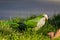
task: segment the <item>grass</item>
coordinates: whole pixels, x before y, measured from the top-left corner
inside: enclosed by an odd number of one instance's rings
[[[0,20],[0,40],[50,40],[50,37],[47,34],[49,32],[53,31],[53,32],[56,32],[56,31],[59,28],[59,24],[60,22],[57,22],[58,20],[60,20],[59,18],[60,18],[60,15],[55,15],[54,17],[51,18],[51,19],[49,19],[43,27],[39,29],[38,31],[34,31],[34,30],[32,30],[32,28],[29,27],[29,25],[25,25],[24,22],[34,18],[33,19],[35,18],[38,17],[38,16],[34,16],[27,19],[22,19],[22,18],[13,18],[9,20]],[[56,40],[60,40],[60,38],[57,39]],[[40,17],[40,16],[39,16]],[[57,18],[57,19],[56,19]],[[56,23],[55,22],[56,22]]]

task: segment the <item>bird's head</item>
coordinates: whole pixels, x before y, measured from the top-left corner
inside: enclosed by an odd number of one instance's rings
[[[47,14],[43,14],[43,18],[44,16],[47,21],[48,19],[48,15]]]

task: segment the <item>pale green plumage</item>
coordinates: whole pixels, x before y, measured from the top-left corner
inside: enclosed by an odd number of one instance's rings
[[[29,20],[25,21],[24,23],[29,27],[36,27],[36,26],[38,22],[43,16],[41,15],[39,16],[36,17],[36,18]]]

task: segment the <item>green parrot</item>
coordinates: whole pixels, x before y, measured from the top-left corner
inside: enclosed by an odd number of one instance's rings
[[[47,14],[44,14],[40,15],[35,18],[25,21],[24,24],[26,24],[28,28],[31,27],[29,28],[34,28],[35,31],[36,29],[36,31],[40,29],[41,27],[45,25],[46,20],[48,20],[48,15]]]

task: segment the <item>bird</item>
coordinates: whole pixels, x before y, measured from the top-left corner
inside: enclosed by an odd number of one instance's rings
[[[34,27],[32,28],[36,31],[39,30],[45,23],[47,19],[48,21],[48,15],[47,14],[44,14],[40,15],[35,18],[25,21],[24,24],[25,24],[29,27]]]
[[[38,22],[36,27],[34,28],[36,32],[38,30],[45,25],[46,20],[48,20],[48,15],[47,14],[43,14],[43,16]]]

